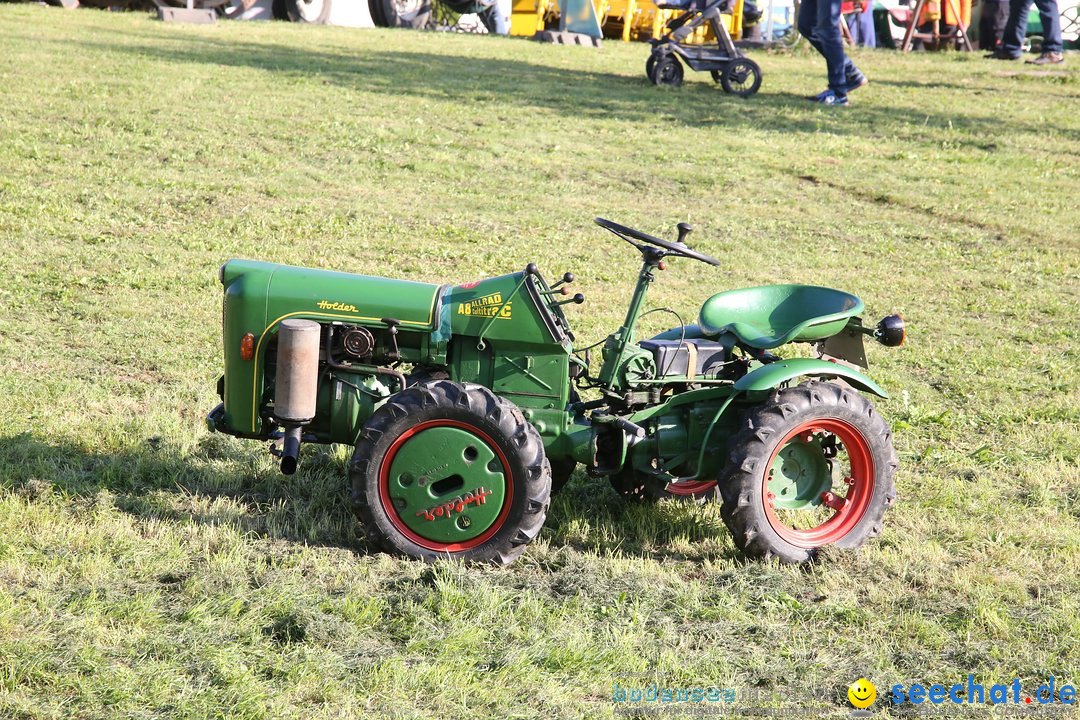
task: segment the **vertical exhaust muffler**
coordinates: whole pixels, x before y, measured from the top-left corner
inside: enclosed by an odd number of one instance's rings
[[[277,363],[275,381],[274,416],[285,429],[282,448],[280,469],[283,474],[290,475],[296,471],[303,427],[312,421],[316,412],[316,408],[321,327],[319,323],[310,320],[288,319],[280,324],[278,332]]]

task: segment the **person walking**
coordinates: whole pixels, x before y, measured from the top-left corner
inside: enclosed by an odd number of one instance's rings
[[[825,59],[828,73],[828,89],[807,99],[829,106],[847,106],[849,102],[848,95],[852,90],[865,86],[869,81],[845,53],[839,25],[843,0],[802,0],[797,21],[799,31]]]
[[[1061,64],[1064,60],[1059,10],[1057,0],[1034,0],[1035,4],[1038,9],[1043,30],[1042,52],[1036,59],[1027,61],[1028,64],[1041,65]],[[1032,0],[1010,0],[1009,14],[1003,34],[1000,47],[986,57],[1005,60],[1016,60],[1022,57],[1024,40],[1026,36],[1028,17]]]

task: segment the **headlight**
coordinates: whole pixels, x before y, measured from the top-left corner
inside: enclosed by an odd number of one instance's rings
[[[906,337],[905,324],[902,317],[898,314],[894,314],[885,317],[878,323],[873,334],[874,338],[880,343],[888,347],[896,347],[902,345]]]

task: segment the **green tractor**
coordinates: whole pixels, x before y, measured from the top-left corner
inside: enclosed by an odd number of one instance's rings
[[[635,331],[650,286],[670,255],[720,265],[719,261],[686,245],[689,225],[679,224],[677,241],[669,241],[599,218],[595,222],[636,248],[643,263],[623,324],[604,341],[596,375],[588,351],[579,351],[563,305],[584,302],[583,294],[569,295],[570,272],[550,285],[533,263],[522,271],[460,285],[436,285],[233,259],[222,266],[225,374],[218,381],[219,404],[206,419],[211,430],[269,442],[284,474],[296,472],[301,442],[351,444],[350,501],[372,542],[389,551],[426,560],[446,557],[506,564],[515,559],[542,528],[550,501],[580,463],[591,477],[605,477],[628,500],[682,499],[718,501],[735,542],[747,555],[797,563],[812,560],[821,546],[856,547],[880,532],[884,510],[895,500],[893,475],[898,465],[888,425],[860,392],[887,397],[877,384],[853,368],[865,365],[864,334],[889,347],[904,342],[903,320],[892,314],[872,328],[861,324],[862,300],[843,291],[804,285],[775,285],[721,292],[704,301],[696,324],[681,325],[648,340],[637,341]],[[809,343],[817,357],[780,358],[770,351],[789,343]]]

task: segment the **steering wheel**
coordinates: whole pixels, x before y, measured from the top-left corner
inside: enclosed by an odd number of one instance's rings
[[[611,232],[643,252],[644,248],[633,240],[662,248],[666,251],[662,254],[681,256],[697,260],[715,266],[721,266],[720,261],[713,257],[694,250],[681,241],[691,232],[689,224],[679,223],[679,242],[671,242],[605,219],[597,217],[595,221],[597,225]]]

